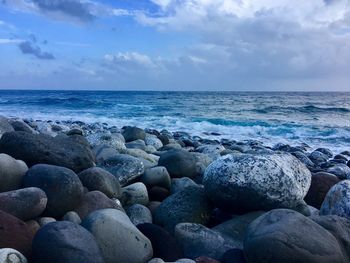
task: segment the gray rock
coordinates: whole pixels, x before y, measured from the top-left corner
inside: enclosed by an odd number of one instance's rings
[[[244,242],[244,252],[247,262],[252,263],[262,263],[260,262],[273,263],[279,262],[288,263],[295,263],[299,262],[308,263],[345,263],[347,261],[342,252],[342,250],[336,239],[332,234],[310,219],[294,211],[286,209],[276,209],[265,214],[253,221],[249,226]]]
[[[204,174],[206,169],[213,161],[212,157],[211,159],[207,154],[195,152],[193,153],[196,159],[196,167],[197,173],[198,175],[202,175]]]
[[[0,115],[0,138],[1,138],[3,134],[7,132],[11,132],[15,130],[13,128],[5,117]]]
[[[62,217],[67,212],[72,210],[81,202],[83,195],[83,186],[80,181],[78,176],[71,170],[64,167],[42,164],[38,164],[29,169],[24,178],[23,183],[25,187],[37,187],[42,189],[46,193],[48,200],[45,212],[46,215],[54,217]]]
[[[328,192],[324,200],[320,209],[320,215],[336,215],[344,217],[350,218],[350,180],[344,180],[334,185]]]
[[[41,227],[42,227],[47,224],[51,223],[56,222],[56,219],[51,217],[42,217],[38,219],[38,222]]]
[[[124,262],[133,263],[142,263],[146,262],[152,258],[153,252],[151,243],[132,223],[126,214],[118,210],[112,209],[102,209],[104,210],[99,210],[92,213],[82,222],[82,226],[89,230],[94,236],[101,250],[103,256],[106,263]]]
[[[0,192],[3,192],[17,189],[21,187],[23,177],[29,168],[27,166],[23,161],[17,160],[6,154],[0,154]]]
[[[197,184],[191,179],[187,177],[182,177],[184,178],[173,178],[171,181],[171,190],[170,188],[171,194],[174,194],[183,190],[189,187],[201,187]]]
[[[171,233],[173,233],[175,226],[179,223],[196,223],[206,225],[209,221],[212,209],[212,205],[206,197],[205,194],[204,189],[196,187],[189,187],[184,190],[175,194],[170,196],[163,201],[155,211],[154,216],[154,222],[159,225],[163,226]]]
[[[325,162],[328,162],[326,161],[330,158],[327,155],[319,151],[314,151],[308,156],[309,158],[314,164],[319,166],[320,165]]]
[[[117,177],[122,187],[123,186],[128,185],[133,181],[140,177],[144,172],[144,165],[139,159],[129,155],[123,154],[118,154],[113,156],[112,156],[99,165],[101,167],[108,171],[112,174]]]
[[[187,177],[192,178],[196,176],[197,174],[197,164],[196,166],[197,161],[194,154],[186,151],[187,150],[171,150],[166,152],[161,155],[159,160],[158,165],[166,167],[167,171],[169,172],[170,176],[174,178]]]
[[[119,198],[121,194],[121,187],[117,178],[113,175],[107,171],[101,168],[97,167],[93,167],[79,173],[78,175],[83,185],[91,191],[92,191],[96,190],[101,192],[111,198]]]
[[[97,164],[103,163],[106,160],[114,156],[119,154],[119,151],[109,146],[105,145],[98,145],[94,147],[93,148],[93,152],[95,156]]]
[[[169,174],[165,167],[159,166],[155,167],[153,167],[145,170],[144,174],[140,177],[140,181],[144,183],[147,187],[158,186],[163,187],[167,189],[170,189],[171,183],[171,179]]]
[[[138,182],[127,186],[123,188],[122,187],[122,192],[121,201],[124,207],[125,206],[130,206],[135,204],[139,204],[146,205],[149,203],[149,199],[147,190],[146,186],[142,183]]]
[[[0,140],[0,152],[8,154],[17,159],[23,160],[28,166],[32,166],[36,164],[48,164],[66,167],[76,172],[78,172],[94,166],[94,158],[92,153],[86,145],[79,142],[74,138],[76,136],[58,136],[54,138],[47,135],[39,134],[32,134],[25,132],[13,132],[4,134]]]
[[[21,120],[15,120],[10,122],[15,132],[16,131],[21,131],[29,133],[36,134],[37,132],[31,127],[23,121]]]
[[[139,139],[140,140],[137,140],[126,143],[126,147],[129,149],[139,149],[145,151],[146,149],[146,145],[144,141]]]
[[[82,262],[89,263],[104,263],[103,259],[101,255],[100,250],[92,234],[82,227],[77,224],[67,221],[61,221],[48,224],[41,228],[34,237],[32,247],[32,252],[33,262],[40,263],[57,263],[61,262],[70,263]]]
[[[181,246],[185,256],[191,259],[195,259],[198,257],[203,256],[210,257],[214,259],[221,260],[224,253],[229,250],[234,248],[238,248],[240,246],[233,240],[232,240],[226,236],[224,236],[217,232],[203,226],[199,224],[187,223],[181,223],[175,226],[175,237]]]
[[[167,144],[163,146],[163,147],[158,150],[162,151],[178,150],[179,150],[183,149],[182,148],[180,144],[173,142],[169,143],[171,144]]]
[[[311,168],[312,168],[316,165],[307,157],[307,155],[300,151],[295,151],[297,152],[293,152],[292,155],[293,155],[297,158],[308,167]]]
[[[157,150],[164,146],[163,145],[162,141],[155,135],[150,134],[146,134],[145,141],[146,145],[154,146],[153,147]]]
[[[239,216],[237,216],[216,226],[211,229],[219,233],[224,236],[228,236],[230,239],[235,241],[236,247],[237,248],[243,249],[243,241],[248,227],[250,223],[260,216],[264,214],[266,212],[260,211],[255,211],[257,212],[252,212]]]
[[[210,158],[214,160],[220,157],[221,157],[221,152],[225,150],[225,147],[219,144],[217,145],[202,145],[196,148],[196,151],[202,153],[207,154]]]
[[[333,156],[333,154],[331,150],[326,148],[319,148],[315,150],[324,154],[329,158],[332,158]]]
[[[290,154],[286,153],[280,153],[278,154],[254,155],[248,154],[226,155],[213,162],[207,169],[204,176],[203,182],[207,195],[214,203],[218,207],[230,211],[240,211],[267,210],[280,207],[291,208],[296,207],[304,198],[311,184],[311,174],[304,164]]]
[[[160,258],[154,258],[149,261],[147,262],[150,263],[166,263]]]
[[[336,165],[331,167],[327,169],[327,172],[335,175],[340,179],[350,179],[350,167],[349,167],[345,164],[338,164]]]
[[[6,192],[0,193],[0,210],[4,211],[24,221],[32,219],[42,214],[46,207],[47,201],[47,197],[44,191],[38,188],[32,187]]]
[[[97,146],[98,145],[105,145],[112,148],[120,150],[122,149],[126,149],[124,137],[119,133],[108,133],[104,132],[102,133],[96,133],[88,135],[86,138],[93,147]]]
[[[125,127],[123,130],[122,134],[124,137],[126,142],[129,142],[134,141],[139,139],[141,140],[145,140],[146,136],[146,134],[144,130],[137,127]]]
[[[26,263],[28,262],[24,255],[22,254],[18,251],[14,249],[10,248],[3,248],[1,249],[0,250],[0,262],[3,263]]]
[[[183,259],[179,259],[174,262],[176,263],[196,263],[196,261],[190,259],[184,258]]]
[[[134,204],[128,208],[126,212],[130,219],[130,220],[135,226],[139,224],[148,223],[152,223],[152,215],[149,209],[146,207],[140,204]]]
[[[62,219],[66,221],[69,221],[76,224],[80,224],[82,220],[81,219],[79,215],[74,211],[70,211],[68,212],[64,215]]]

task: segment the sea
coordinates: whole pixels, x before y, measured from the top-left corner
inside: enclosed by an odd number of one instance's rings
[[[60,91],[0,90],[0,114],[9,117],[30,118],[36,120],[64,121],[69,120],[90,123],[100,122],[119,127],[130,125],[143,128],[166,129],[173,132],[178,131],[186,132],[200,137],[219,140],[224,138],[238,141],[249,140],[258,140],[269,146],[279,143],[287,143],[291,145],[298,145],[305,143],[312,148],[323,147],[329,148],[336,152],[350,149],[350,93],[324,92],[320,93],[310,92],[184,92],[154,91]]]

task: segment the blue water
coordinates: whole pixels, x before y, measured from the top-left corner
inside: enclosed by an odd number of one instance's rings
[[[120,127],[127,125],[135,125],[145,128],[167,129],[171,131],[183,131],[204,137],[220,139],[225,138],[239,140],[255,139],[263,141],[266,145],[273,145],[279,142],[294,144],[306,143],[313,147],[328,147],[337,151],[350,148],[350,93],[286,93],[240,92],[126,92],[82,91],[0,91],[0,114],[10,117],[17,117],[47,120],[78,120],[90,123],[97,122],[103,122]],[[214,132],[222,134],[218,136],[209,135]]]

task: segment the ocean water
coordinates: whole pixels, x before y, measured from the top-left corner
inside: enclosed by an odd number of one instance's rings
[[[183,131],[206,138],[244,140],[259,140],[268,145],[273,145],[280,142],[295,145],[306,143],[313,148],[320,147],[328,147],[338,152],[346,149],[350,150],[350,93],[292,93],[276,92],[272,93],[256,92],[147,92],[117,91],[113,92],[97,91],[7,91],[1,90],[0,95],[0,114],[10,117],[32,118],[39,120],[80,120],[88,123],[103,122],[120,127],[127,125],[134,125],[144,128],[167,129],[171,131]]]

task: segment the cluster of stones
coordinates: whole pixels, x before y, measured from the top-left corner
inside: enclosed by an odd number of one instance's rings
[[[174,133],[134,127],[113,128],[105,124],[87,124],[80,122],[48,122],[5,118],[0,116],[0,262],[73,263],[79,262],[94,263],[198,262],[227,263],[294,263],[350,262],[350,151],[335,155],[329,149],[321,148],[310,152],[307,145],[293,146],[279,144],[274,147],[268,147],[255,140],[241,142],[225,140],[209,140],[179,132]]]

